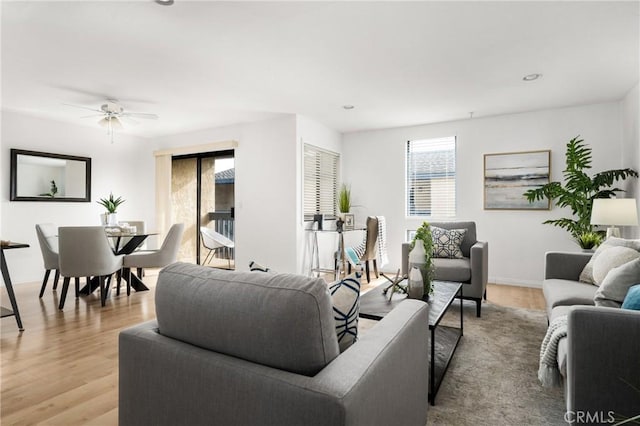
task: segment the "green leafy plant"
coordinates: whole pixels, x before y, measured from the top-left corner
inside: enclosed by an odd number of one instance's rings
[[[545,220],[543,224],[550,224],[565,229],[579,243],[580,236],[596,232],[595,227],[590,222],[593,200],[597,198],[609,198],[624,190],[612,186],[617,180],[624,180],[629,177],[638,177],[638,172],[629,168],[603,171],[590,176],[584,171],[591,169],[592,157],[592,149],[577,136],[567,143],[566,160],[566,167],[563,173],[564,185],[560,182],[554,181],[537,188],[526,191],[524,195],[530,203],[541,199],[557,200],[556,204],[560,207],[569,207],[574,217]]]
[[[426,220],[417,230],[411,244],[411,250],[419,240],[423,245],[425,253],[425,268],[421,272],[423,276],[424,288],[424,294],[433,294],[433,289],[431,284],[434,274],[434,268],[432,259],[433,245],[433,240],[430,225]]]
[[[50,187],[50,192],[41,194],[39,195],[42,196],[55,197],[58,192],[58,189],[54,179],[51,181],[50,182],[51,186]]]
[[[109,198],[103,198],[96,202],[105,207],[108,213],[112,214],[117,212],[117,208],[126,201],[120,197],[114,198],[114,196],[111,192]]]
[[[349,213],[351,206],[351,191],[350,187],[345,184],[342,184],[339,194],[338,201],[338,208],[341,213]]]
[[[586,232],[579,235],[576,240],[581,248],[588,250],[594,248],[600,244],[603,240],[603,236],[601,232]]]

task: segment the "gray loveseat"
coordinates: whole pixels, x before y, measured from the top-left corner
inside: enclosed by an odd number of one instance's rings
[[[577,416],[582,412],[585,420],[588,412],[593,421],[595,413],[604,413],[604,417],[597,418],[607,423],[609,412],[614,412],[618,420],[640,415],[640,311],[593,306],[597,286],[577,281],[592,254],[580,253],[548,252],[545,258],[545,276],[543,287],[548,319],[552,321],[559,316],[568,314],[567,336],[558,343],[558,365],[563,378],[568,419],[576,423],[591,423],[580,420]]]
[[[339,353],[330,296],[325,282],[320,279],[294,275],[223,271],[178,262],[161,270],[156,289],[156,319],[122,331],[119,337],[119,425],[385,425],[396,424],[425,426],[428,403],[428,305],[417,301],[405,301],[345,351]]]
[[[460,246],[463,259],[433,258],[434,272],[434,279],[438,280],[460,282],[465,284],[462,289],[464,299],[476,301],[476,311],[477,317],[481,317],[481,306],[482,298],[486,298],[486,289],[488,281],[488,243],[484,241],[478,241],[476,235],[476,223],[469,221],[459,222],[430,222],[431,226],[446,229],[463,229],[467,231]],[[402,275],[408,275],[409,254],[411,245],[405,242],[402,246]]]

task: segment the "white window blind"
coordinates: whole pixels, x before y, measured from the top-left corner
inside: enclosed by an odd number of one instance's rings
[[[333,218],[336,214],[338,190],[338,170],[339,154],[319,148],[309,144],[304,144],[304,216],[305,220],[312,220],[314,214],[323,214],[328,218]]]
[[[455,167],[456,137],[450,137],[434,139],[414,140],[407,142],[406,161],[407,178],[406,183],[407,216],[456,217],[456,194]]]

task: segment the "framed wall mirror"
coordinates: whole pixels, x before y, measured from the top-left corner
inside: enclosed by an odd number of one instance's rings
[[[65,202],[91,202],[91,158],[15,149],[10,149],[10,201],[42,201]]]

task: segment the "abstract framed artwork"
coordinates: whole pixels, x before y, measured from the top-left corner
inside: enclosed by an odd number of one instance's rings
[[[550,202],[546,199],[529,203],[524,195],[527,190],[544,185],[550,182],[550,162],[551,150],[536,151],[490,154],[484,154],[484,210],[550,210]]]

